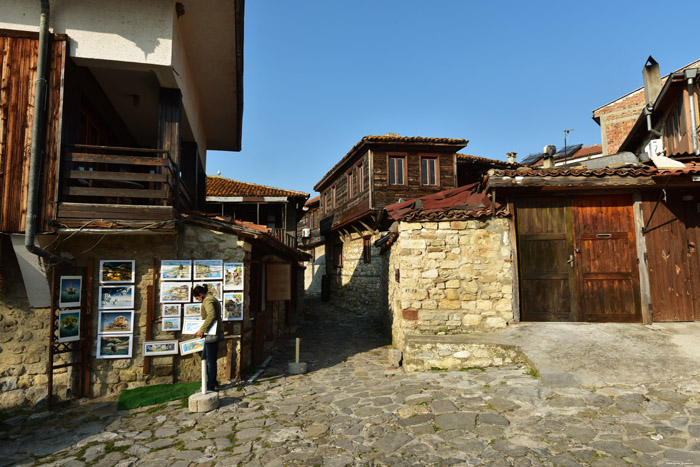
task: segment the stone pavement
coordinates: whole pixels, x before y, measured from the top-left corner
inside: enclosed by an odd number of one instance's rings
[[[407,375],[400,369],[388,367],[386,339],[377,334],[372,320],[313,303],[299,332],[303,338],[300,359],[309,363],[309,374],[285,376],[286,363],[294,357],[294,341],[279,342],[267,371],[252,385],[228,385],[221,393],[222,405],[216,412],[192,415],[181,401],[130,411],[116,411],[114,402],[89,402],[51,414],[41,413],[6,420],[0,431],[0,465],[161,465],[170,467],[194,465],[326,465],[333,466],[356,465],[552,465],[561,466],[700,465],[700,381],[689,376],[645,385],[586,388],[547,387],[523,368],[474,369],[451,372],[437,371]]]

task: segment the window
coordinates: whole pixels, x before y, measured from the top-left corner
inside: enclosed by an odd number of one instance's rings
[[[315,209],[311,211],[310,215],[311,219],[311,223],[310,228],[314,229],[317,228],[317,210]]]
[[[438,168],[438,159],[435,157],[421,157],[421,185],[426,186],[435,186],[439,185]]]
[[[356,166],[356,173],[357,193],[359,194],[363,192],[364,190],[363,170],[362,172],[363,166],[364,165],[360,164]]]
[[[337,269],[341,269],[343,266],[343,245],[341,242],[340,244],[336,244],[334,248],[334,264]]]
[[[324,194],[325,201],[324,204],[324,214],[328,215],[327,214],[331,211],[330,203],[330,199],[328,189]]]
[[[363,259],[364,263],[371,263],[371,237],[369,236],[365,236],[367,237],[363,237]]]
[[[332,209],[335,209],[337,205],[336,204],[336,186],[334,185],[331,190],[332,204]]]
[[[405,185],[405,157],[401,157],[389,156],[389,185]]]
[[[350,200],[354,195],[355,184],[354,179],[354,171],[351,170],[347,175],[347,199]]]

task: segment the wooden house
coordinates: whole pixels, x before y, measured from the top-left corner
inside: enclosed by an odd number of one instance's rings
[[[288,246],[296,248],[299,242],[297,231],[297,225],[302,214],[305,203],[309,196],[307,193],[233,180],[218,176],[208,176],[206,188],[206,212],[226,216],[238,220],[266,226],[272,235]]]
[[[184,0],[58,1],[4,2],[0,16],[0,311],[3,318],[1,373],[0,409],[48,400],[101,395],[140,385],[199,379],[199,359],[169,355],[153,359],[144,353],[145,341],[189,338],[164,328],[159,295],[161,260],[216,260],[242,264],[241,313],[224,324],[226,339],[220,347],[219,378],[239,378],[242,370],[261,360],[267,343],[288,331],[295,265],[307,256],[248,223],[206,215],[206,156],[209,149],[236,151],[241,147],[244,0],[224,2]],[[125,337],[130,353],[117,360],[105,357],[100,351],[103,279],[99,264],[112,260],[134,261],[127,289],[134,303],[124,314],[132,317],[134,330]],[[80,309],[80,329],[75,340],[61,341],[59,283],[63,276],[82,278],[81,299],[71,305]],[[274,297],[264,280],[274,276],[282,286]]]
[[[303,216],[298,223],[297,234],[299,241],[298,248],[303,251],[311,255],[310,261],[305,265],[304,278],[304,292],[306,297],[320,297],[322,290],[322,278],[326,273],[326,260],[324,239],[320,232],[320,195],[308,200],[305,204]]]

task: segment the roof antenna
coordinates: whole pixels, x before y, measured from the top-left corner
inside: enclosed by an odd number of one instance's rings
[[[564,132],[564,160],[563,165],[566,165],[567,163],[568,156],[567,151],[567,136],[570,132],[574,130],[575,129],[569,129],[567,130],[563,130]]]

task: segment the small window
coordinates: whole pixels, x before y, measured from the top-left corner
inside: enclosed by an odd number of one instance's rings
[[[363,166],[364,165],[360,164],[356,166],[356,173],[357,191],[358,195],[364,191],[363,170],[362,172]]]
[[[355,183],[354,182],[354,173],[355,172],[351,171],[347,174],[347,199],[349,200],[353,198],[354,196]]]
[[[336,186],[333,186],[331,190],[332,204],[332,209],[334,209],[337,207],[336,200]]]
[[[363,259],[364,263],[371,263],[371,237],[369,236],[365,236],[367,237],[363,237]]]
[[[334,261],[335,267],[340,270],[343,266],[343,247],[342,243],[335,245],[334,256]]]
[[[405,185],[405,157],[389,157],[389,185]]]
[[[325,201],[324,204],[324,210],[325,208],[324,214],[328,215],[327,214],[331,211],[330,203],[330,199],[328,189],[324,194]]]
[[[426,186],[436,186],[439,184],[438,181],[437,169],[438,163],[437,158],[431,157],[421,157],[421,185]]]
[[[317,228],[317,209],[316,211],[315,209],[311,211],[311,223],[310,228],[314,229]]]

